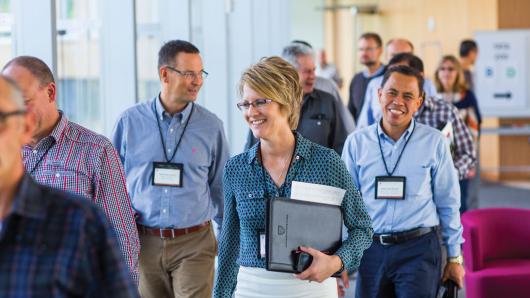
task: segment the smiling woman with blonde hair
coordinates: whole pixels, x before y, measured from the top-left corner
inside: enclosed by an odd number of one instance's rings
[[[441,60],[437,68],[435,75],[435,84],[440,97],[452,104],[458,109],[460,115],[473,136],[474,147],[478,149],[478,143],[480,132],[480,127],[482,119],[479,109],[477,100],[473,92],[468,88],[461,65],[457,58],[451,55],[445,55]],[[468,181],[476,175],[476,168],[469,170],[464,179],[460,180],[461,196],[461,204],[460,213],[467,211],[467,205]]]
[[[278,57],[269,57],[261,60],[243,72],[239,89],[242,99],[237,105],[253,134],[259,141],[247,151],[234,157],[227,162],[223,178],[223,186],[225,203],[222,229],[219,239],[219,254],[214,297],[246,297],[338,297],[335,279],[329,276],[343,270],[353,271],[358,267],[363,252],[372,242],[371,221],[363,202],[343,162],[335,151],[311,142],[295,131],[299,118],[302,94],[298,73],[288,62]],[[294,274],[265,271],[265,259],[260,252],[260,232],[265,231],[265,212],[267,200],[279,197],[290,197],[292,181],[327,185],[345,189],[346,193],[341,206],[348,237],[334,255],[328,255],[308,247],[299,248],[314,257],[310,267],[300,274]]]

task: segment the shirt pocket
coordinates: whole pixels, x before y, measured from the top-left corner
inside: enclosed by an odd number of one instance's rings
[[[45,184],[53,187],[79,195],[88,198],[92,198],[94,192],[91,180],[88,174],[83,171],[69,168],[65,165],[55,164],[49,164],[43,172],[45,179]]]
[[[413,199],[417,199],[421,197],[424,197],[429,194],[432,194],[431,183],[431,167],[428,165],[417,165],[415,166],[411,166],[409,172],[407,176],[406,185],[407,183],[406,189],[407,195]]]
[[[251,190],[249,191],[241,191],[236,193],[237,210],[242,226],[246,222],[263,222],[265,218],[266,205],[266,201],[263,190]]]

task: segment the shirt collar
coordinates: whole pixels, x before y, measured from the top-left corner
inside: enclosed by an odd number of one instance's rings
[[[55,141],[59,140],[61,136],[64,132],[68,125],[68,119],[66,115],[61,111],[59,109],[60,119],[58,123],[52,131],[49,137],[52,137]]]
[[[46,200],[43,199],[41,190],[33,180],[28,173],[24,175],[18,187],[18,190],[15,196],[12,212],[19,215],[39,219],[44,219],[46,212]]]
[[[430,96],[425,96],[425,98],[422,104],[419,109],[414,116],[421,115],[425,109],[432,110],[433,110],[434,106],[433,98],[429,97]]]
[[[188,103],[186,107],[181,112],[177,113],[172,116],[166,111],[161,102],[160,93],[159,94],[154,100],[154,103],[156,107],[157,116],[160,120],[164,120],[164,118],[170,118],[174,117],[178,118],[181,123],[183,123],[191,113],[191,109],[193,105],[193,103]]]
[[[302,158],[307,159],[310,157],[311,149],[311,142],[303,137],[302,137],[300,133],[296,132],[296,147],[295,151],[294,158]],[[260,140],[248,150],[247,162],[250,164],[254,162],[257,162],[258,152]]]
[[[402,139],[406,139],[405,140],[409,138],[413,131],[415,126],[415,120],[416,119],[412,118],[411,122],[409,125],[409,126],[402,136],[400,137],[398,141]],[[390,140],[394,140],[391,138],[383,131],[381,123],[382,123],[383,119],[382,119],[378,122],[377,129],[379,136]]]
[[[367,69],[363,70],[363,76],[366,78],[372,78],[378,76],[382,74],[385,68],[385,65],[383,64],[381,64],[379,68],[374,72],[371,76]]]

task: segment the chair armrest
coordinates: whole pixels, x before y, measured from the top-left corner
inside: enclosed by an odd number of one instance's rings
[[[479,229],[477,225],[471,221],[466,221],[463,232],[463,236],[465,240],[463,247],[464,263],[466,271],[471,272],[480,270],[484,267],[483,258],[480,246],[479,237]]]

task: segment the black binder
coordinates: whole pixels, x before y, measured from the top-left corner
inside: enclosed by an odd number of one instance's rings
[[[342,214],[340,206],[310,202],[286,198],[275,198],[270,200],[267,205],[266,228],[266,270],[272,271],[298,273],[304,270],[299,267],[297,269],[298,249],[299,246],[308,246],[330,255],[335,253],[342,243]],[[341,274],[334,274],[333,276],[337,277]],[[305,257],[303,261],[308,261]]]

